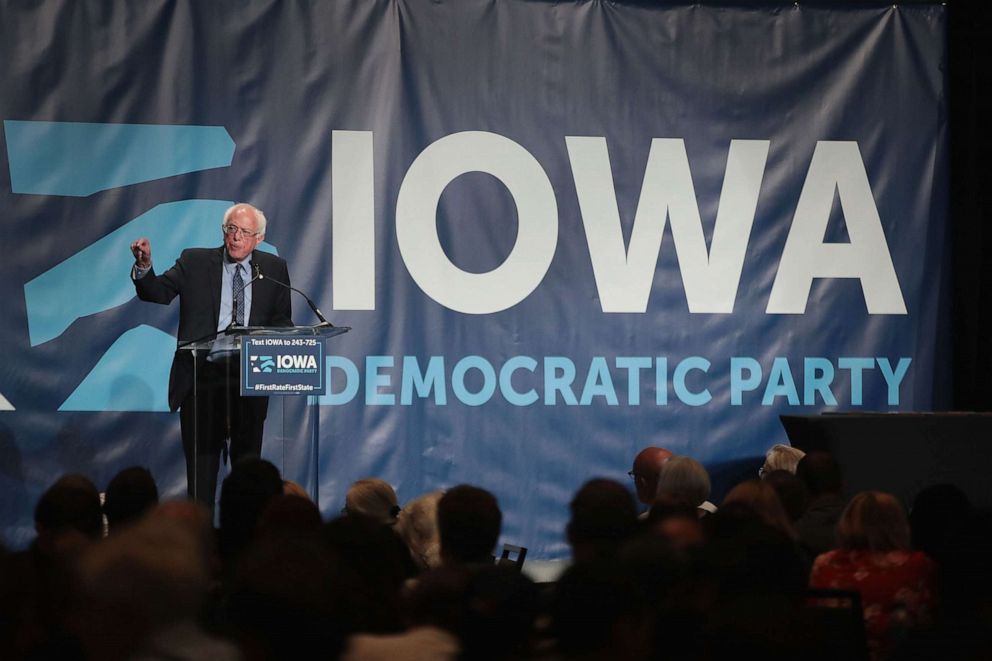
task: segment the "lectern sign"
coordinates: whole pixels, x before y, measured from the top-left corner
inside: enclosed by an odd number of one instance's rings
[[[284,335],[246,336],[242,338],[242,364],[241,393],[245,396],[290,395],[325,395],[323,337],[303,337],[288,334]]]

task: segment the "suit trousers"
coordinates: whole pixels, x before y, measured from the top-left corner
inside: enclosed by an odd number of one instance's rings
[[[186,396],[180,408],[180,420],[187,474],[187,492],[190,497],[213,511],[216,495],[217,480],[222,457],[229,457],[231,467],[244,458],[260,457],[264,426],[268,405],[268,397],[241,397],[240,392],[240,363],[236,352],[230,359],[216,362],[203,361],[198,365],[195,388]]]

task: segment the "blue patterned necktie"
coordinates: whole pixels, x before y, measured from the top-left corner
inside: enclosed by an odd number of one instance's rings
[[[244,326],[245,284],[241,273],[242,269],[241,264],[236,264],[233,280],[234,324],[240,326]]]

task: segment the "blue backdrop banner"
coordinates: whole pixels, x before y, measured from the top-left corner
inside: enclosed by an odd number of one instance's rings
[[[166,389],[179,307],[141,303],[130,282],[130,241],[148,236],[160,272],[187,247],[221,245],[220,216],[234,200],[255,203],[270,218],[264,248],[287,259],[293,282],[349,332],[326,346],[326,394],[318,398],[320,439],[319,496],[325,517],[339,510],[350,482],[373,475],[393,483],[402,502],[426,491],[469,481],[493,491],[504,510],[504,540],[531,548],[532,558],[567,555],[563,532],[573,491],[594,475],[623,480],[637,449],[653,444],[696,457],[719,476],[785,439],[778,415],[840,410],[928,410],[947,388],[938,378],[946,260],[947,147],[944,7],[936,5],[663,6],[645,2],[484,0],[199,1],[0,0],[0,172],[4,257],[0,272],[0,343],[0,522],[6,545],[21,546],[32,538],[32,509],[40,493],[62,472],[82,472],[103,487],[117,471],[134,464],[149,466],[167,497],[185,493],[178,416],[168,412]],[[307,403],[280,398],[271,405],[264,452],[290,478],[311,487]],[[301,299],[294,299],[295,322],[314,322]]]

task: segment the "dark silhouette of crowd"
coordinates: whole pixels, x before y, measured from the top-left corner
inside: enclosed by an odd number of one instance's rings
[[[235,465],[221,487],[217,528],[206,509],[190,501],[160,501],[154,478],[145,468],[127,468],[112,479],[103,494],[83,475],[63,475],[40,497],[35,510],[36,539],[26,551],[0,551],[0,659],[565,659],[992,659],[992,514],[974,509],[965,494],[952,485],[933,485],[920,491],[908,513],[892,494],[868,491],[845,498],[841,471],[830,455],[774,445],[757,477],[734,486],[718,505],[710,503],[710,478],[699,461],[648,447],[633,461],[633,486],[602,478],[589,479],[572,497],[565,536],[572,552],[568,567],[554,581],[535,583],[513,558],[495,558],[503,517],[495,495],[471,484],[424,494],[401,506],[391,485],[380,479],[359,480],[349,489],[341,515],[327,522],[299,485],[284,481],[272,463],[252,458]]]

